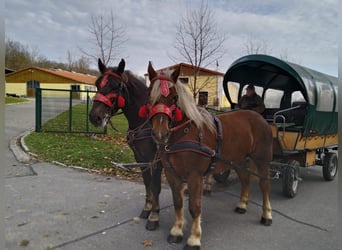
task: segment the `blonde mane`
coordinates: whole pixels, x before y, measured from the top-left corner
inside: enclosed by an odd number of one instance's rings
[[[216,133],[216,129],[213,120],[212,115],[208,111],[203,108],[197,106],[193,97],[186,85],[177,80],[176,84],[171,83],[173,82],[168,82],[169,88],[174,86],[178,95],[178,106],[189,119],[192,120],[199,129],[204,129],[202,128],[207,127],[212,133]],[[153,105],[161,98],[160,81],[156,80],[151,90],[150,97],[151,104]],[[171,76],[170,71],[163,71],[166,75]]]

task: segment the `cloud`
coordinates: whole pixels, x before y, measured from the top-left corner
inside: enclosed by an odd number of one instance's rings
[[[118,59],[123,56],[126,60],[128,68],[140,74],[145,71],[149,60],[153,61],[156,68],[167,66],[174,63],[168,56],[176,53],[172,46],[175,40],[176,27],[187,8],[199,8],[200,0],[99,0],[87,1],[77,0],[69,1],[65,0],[53,1],[36,0],[34,4],[24,0],[6,1],[6,14],[5,21],[6,37],[37,48],[43,55],[52,60],[66,61],[68,49],[76,56],[81,56],[78,46],[86,50],[93,47],[88,27],[92,15],[108,15],[111,8],[117,21],[125,27],[129,39],[118,53]],[[294,0],[283,1],[273,0],[266,1],[262,0],[245,1],[231,0],[207,1],[214,14],[218,30],[227,37],[224,47],[226,54],[219,62],[219,70],[225,72],[232,62],[246,53],[245,45],[248,39],[265,42],[273,55],[279,57],[284,52],[288,59],[323,72],[337,75],[337,35],[338,25],[337,0],[323,0],[319,1],[307,0],[298,1]]]

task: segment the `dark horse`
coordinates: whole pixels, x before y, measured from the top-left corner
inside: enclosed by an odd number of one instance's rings
[[[139,108],[146,103],[148,96],[148,89],[143,81],[129,71],[125,71],[125,61],[122,59],[117,67],[107,68],[99,58],[98,65],[101,76],[96,80],[97,92],[94,98],[93,106],[90,112],[89,118],[92,124],[96,126],[106,126],[110,118],[121,109],[128,121],[127,141],[134,154],[136,162],[141,163],[153,163],[156,151],[156,145],[151,136],[151,126],[149,120],[138,116]],[[146,229],[151,230],[155,230],[159,225],[159,196],[161,189],[161,176],[162,166],[160,162],[156,162],[152,167],[142,167],[141,169],[146,192],[146,198],[145,205],[140,215],[141,218],[148,218]]]
[[[269,167],[272,156],[272,137],[271,130],[266,121],[256,112],[247,110],[228,112],[215,117],[203,109],[197,107],[194,100],[184,84],[177,82],[181,67],[176,68],[172,73],[168,72],[156,73],[150,62],[148,69],[149,77],[151,82],[149,103],[146,107],[146,112],[152,123],[152,134],[155,140],[159,142],[160,154],[168,182],[172,190],[175,213],[175,219],[168,238],[169,243],[177,243],[182,240],[184,223],[183,198],[184,183],[187,182],[189,197],[189,208],[192,219],[191,232],[184,249],[199,249],[201,244],[201,228],[200,224],[201,210],[201,195],[203,187],[202,178],[209,173],[219,173],[234,168],[238,175],[241,182],[241,192],[240,199],[234,211],[245,214],[249,197],[249,185],[251,173],[259,176],[259,185],[263,195],[263,210],[261,223],[265,225],[271,225],[272,221],[271,208],[269,198]]]

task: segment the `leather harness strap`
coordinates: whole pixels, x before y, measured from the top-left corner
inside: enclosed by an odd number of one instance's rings
[[[215,123],[217,137],[217,141],[215,150],[214,150],[207,146],[202,143],[202,137],[200,132],[199,141],[191,140],[184,140],[178,141],[174,143],[163,146],[165,147],[160,147],[160,149],[165,156],[169,167],[173,168],[169,162],[168,155],[181,152],[191,152],[199,154],[203,156],[211,158],[211,161],[207,169],[204,174],[205,175],[214,170],[216,165],[216,162],[221,151],[221,147],[223,139],[222,128],[221,122],[217,117],[213,115],[214,125]]]
[[[231,160],[226,159],[222,157],[221,152],[221,148],[223,140],[222,126],[220,121],[217,117],[213,115],[213,118],[216,129],[217,137],[217,141],[215,150],[214,150],[207,146],[202,144],[201,137],[201,132],[199,136],[199,141],[189,140],[178,141],[172,144],[166,145],[163,147],[160,146],[159,151],[164,155],[166,162],[168,168],[173,171],[175,175],[177,175],[175,170],[169,161],[169,155],[176,153],[183,152],[191,152],[199,154],[203,156],[211,158],[211,161],[207,169],[203,175],[206,175],[214,170],[216,166],[216,162],[220,161],[230,166],[235,169],[243,169],[247,171],[252,175],[254,175],[262,179],[270,179],[267,177],[261,176],[261,175],[252,171],[247,167],[243,166],[246,164],[239,164]],[[246,163],[249,159],[247,156]]]

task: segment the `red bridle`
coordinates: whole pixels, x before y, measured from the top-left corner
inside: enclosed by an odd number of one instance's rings
[[[158,76],[154,77],[151,81],[151,83],[152,83],[157,80],[160,80],[160,84],[161,94],[166,97],[169,95],[170,91],[168,85],[168,81],[173,83],[174,85],[175,83],[172,79],[168,77],[163,73],[162,73]]]
[[[117,104],[119,108],[123,108],[125,105],[125,100],[121,95],[114,92],[111,92],[105,95],[99,92],[97,92],[93,100],[96,101],[100,102],[104,104],[110,108],[112,108],[114,99],[117,99]],[[105,72],[103,77],[99,85],[99,89],[101,89],[105,87],[108,82],[108,79],[110,76],[118,79],[122,82],[122,77],[119,75],[115,73],[110,70],[109,70]]]
[[[170,120],[179,121],[183,120],[182,111],[174,104],[170,106],[170,107],[165,104],[161,103],[158,103],[153,106],[149,105],[151,104],[146,104],[140,107],[139,112],[139,117],[143,118],[147,117],[151,120],[155,115],[160,114],[164,114],[169,117]],[[173,83],[175,82],[170,78],[169,78],[164,74],[160,74],[159,76],[155,77],[151,80],[151,84],[152,83],[157,80],[160,80],[160,85],[161,95],[165,96],[166,97],[169,95],[170,91],[168,85],[168,81],[169,81]]]
[[[160,114],[164,114],[168,116],[170,120],[181,121],[183,118],[181,110],[174,104],[169,107],[163,103],[159,103],[153,106],[146,104],[140,107],[139,112],[139,117],[152,119],[155,115]]]

